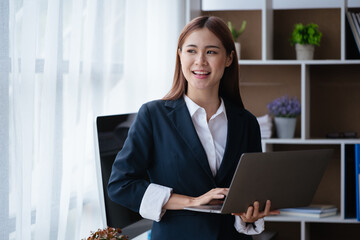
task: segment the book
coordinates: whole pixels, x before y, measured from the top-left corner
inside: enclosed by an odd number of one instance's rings
[[[357,18],[356,13],[352,12],[351,14],[353,19],[354,24],[357,31],[357,35],[360,36],[360,23],[359,23]]]
[[[353,144],[346,144],[345,147],[345,167],[344,178],[345,176],[344,183],[344,195],[345,193],[344,200],[344,217],[347,219],[352,218],[352,219],[357,217],[356,208],[357,210],[356,198],[355,167],[355,145]]]
[[[261,138],[264,139],[270,138],[272,135],[272,126],[273,128],[272,119],[270,116],[270,115],[267,114],[259,117],[257,117],[258,124],[259,123],[261,134]]]
[[[356,212],[357,220],[360,221],[360,184],[359,180],[360,182],[360,144],[355,144],[355,166],[356,190]]]
[[[337,207],[333,205],[309,205],[311,206],[295,208],[290,208],[280,209],[280,215],[287,216],[304,217],[319,218],[333,216],[337,214]]]
[[[352,16],[352,13],[348,11],[346,12],[348,13],[346,13],[349,24],[352,32],[355,39],[355,41],[359,51],[360,53],[360,35],[357,30],[356,26],[354,22],[354,20]]]

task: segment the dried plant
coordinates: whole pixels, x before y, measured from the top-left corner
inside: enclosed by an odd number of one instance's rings
[[[91,232],[91,235],[87,238],[82,240],[128,240],[128,237],[124,235],[121,234],[122,232],[120,228],[116,228],[108,227],[104,229],[99,229],[95,232]]]

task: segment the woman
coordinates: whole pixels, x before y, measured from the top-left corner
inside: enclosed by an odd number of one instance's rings
[[[270,211],[270,201],[268,201],[264,212],[259,212],[259,203],[255,202],[245,213],[236,213],[229,215],[203,213],[182,210],[186,207],[220,203],[227,194],[230,183],[241,154],[245,152],[261,152],[261,143],[259,126],[255,117],[244,108],[239,91],[238,66],[236,53],[231,34],[225,23],[220,18],[203,16],[195,19],[185,26],[179,38],[175,73],[172,89],[163,99],[146,103],[140,108],[137,117],[129,131],[128,137],[123,148],[118,154],[114,163],[108,187],[109,196],[114,201],[139,213],[145,218],[155,220],[152,230],[152,239],[251,239],[250,235],[260,233],[264,228],[263,216],[278,213]],[[142,177],[147,174],[151,182]]]

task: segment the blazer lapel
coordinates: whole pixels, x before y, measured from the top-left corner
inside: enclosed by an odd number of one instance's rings
[[[168,116],[170,120],[171,120],[178,132],[201,166],[210,178],[214,180],[207,158],[207,156],[203,147],[197,134],[190,115],[185,102],[183,98],[172,101],[166,101],[164,105],[170,109]]]
[[[221,182],[230,172],[235,171],[236,166],[238,161],[234,161],[234,159],[239,159],[241,154],[239,145],[242,141],[242,129],[238,126],[240,126],[241,116],[241,109],[229,102],[224,99],[227,117],[228,119],[228,129],[227,140],[224,154],[222,162],[215,178],[217,183],[221,183]]]

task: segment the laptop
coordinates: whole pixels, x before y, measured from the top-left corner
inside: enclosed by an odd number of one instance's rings
[[[246,212],[247,208],[258,200],[260,204],[260,211],[264,211],[266,201],[271,199],[271,210],[286,208],[302,207],[310,205],[324,173],[332,157],[333,153],[333,149],[322,149],[318,150],[285,151],[277,152],[244,153],[241,157],[229,188],[229,191],[222,205],[206,205],[195,207],[191,207],[183,208],[186,210],[224,214]]]

